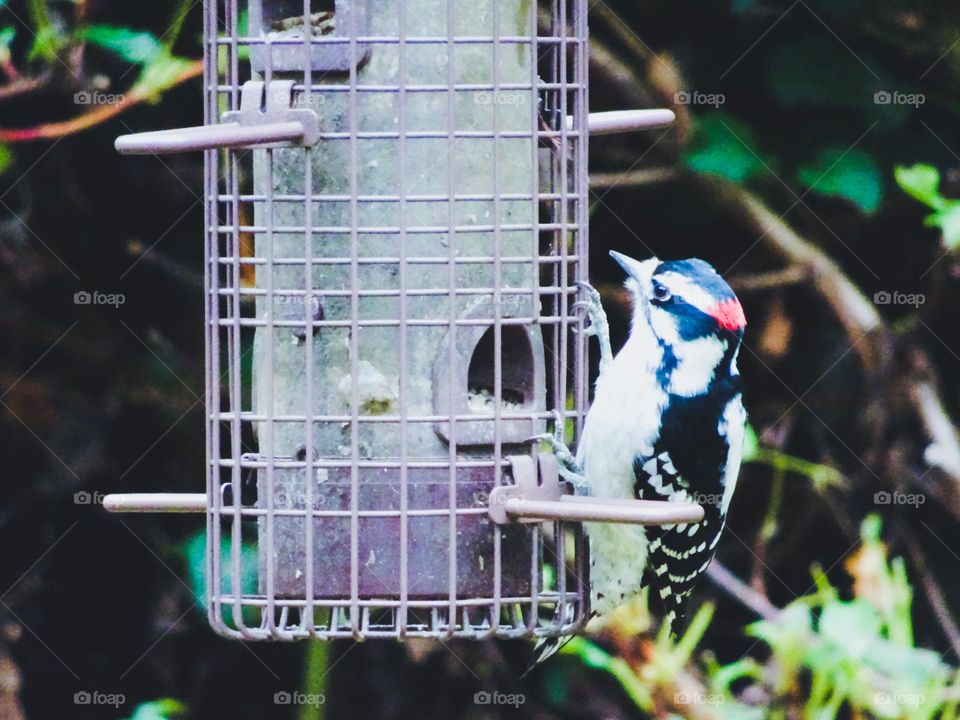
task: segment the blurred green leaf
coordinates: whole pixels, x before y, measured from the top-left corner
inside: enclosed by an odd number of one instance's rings
[[[156,57],[145,66],[136,84],[138,88],[145,90],[149,94],[158,94],[175,84],[177,78],[194,63],[190,60],[170,55],[164,52]]]
[[[33,61],[37,59],[51,60],[55,58],[57,51],[61,44],[61,38],[55,27],[51,25],[40,29],[35,33],[33,42],[28,54],[28,61]]]
[[[186,560],[191,587],[200,610],[206,611],[207,590],[206,531],[201,529],[183,545],[183,554]],[[256,593],[258,573],[258,554],[256,546],[252,543],[243,542],[241,546],[240,556],[241,570],[241,590],[245,593]],[[232,585],[232,539],[225,535],[221,540],[220,554],[221,560],[221,589],[224,594],[234,593]]]
[[[16,36],[16,28],[8,26],[6,27],[0,28],[0,53],[9,53],[9,48]],[[0,3],[0,7],[2,7],[2,3]]]
[[[105,49],[132,63],[143,64],[152,62],[165,52],[164,46],[152,33],[134,30],[126,27],[120,27],[105,25],[92,25],[84,30],[80,36],[89,42]]]
[[[939,192],[940,178],[940,172],[934,167],[927,164],[918,163],[910,167],[899,166],[895,168],[894,176],[897,183],[906,193],[933,209],[942,209],[948,202]]]
[[[875,609],[866,600],[858,599],[850,602],[840,601],[828,604],[823,610],[819,624],[820,633],[844,652],[856,658],[864,656],[873,639],[880,636],[882,629],[881,620]]]
[[[756,144],[753,133],[747,125],[724,113],[712,113],[708,116],[698,119],[693,142],[683,158],[686,165],[695,172],[723,177],[738,183],[742,183],[763,172],[764,164],[755,148]]]
[[[652,709],[652,699],[649,691],[645,684],[633,671],[629,664],[622,658],[613,656],[582,637],[575,637],[562,648],[559,653],[575,655],[580,658],[584,665],[592,669],[606,672],[616,678],[638,708]]]
[[[949,207],[943,211],[936,212],[929,216],[925,221],[926,226],[940,228],[943,234],[943,241],[945,246],[951,250],[956,249],[960,244],[960,201],[953,201]]]
[[[897,166],[894,173],[895,180],[905,192],[933,210],[923,223],[929,227],[936,227],[941,230],[944,244],[948,249],[952,250],[960,246],[960,200],[945,198],[940,191],[940,173],[935,167],[925,164],[917,164],[910,167]]]
[[[186,713],[187,709],[186,705],[180,701],[172,698],[166,698],[150,702],[139,704],[128,720],[172,720]]]
[[[28,62],[40,58],[47,60],[51,60],[55,58],[58,50],[65,40],[61,33],[51,20],[45,0],[28,0],[27,6],[33,42],[28,54]]]
[[[742,459],[743,462],[749,462],[757,457],[759,449],[759,441],[753,426],[748,422],[745,427],[743,444]]]
[[[813,192],[830,197],[838,197],[850,201],[867,214],[873,214],[879,209],[883,196],[883,175],[875,158],[869,152],[859,149],[851,149],[832,147],[820,152],[814,162],[801,166],[797,172],[798,178],[803,185]]]
[[[13,164],[14,156],[8,145],[0,144],[0,174],[2,174]]]

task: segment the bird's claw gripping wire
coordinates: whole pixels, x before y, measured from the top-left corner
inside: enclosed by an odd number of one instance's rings
[[[561,477],[572,484],[577,494],[587,494],[587,483],[582,469],[573,454],[564,441],[565,419],[560,411],[554,409],[554,428],[552,433],[539,434],[529,439],[533,441],[545,441],[549,443],[558,463],[558,471]]]
[[[572,308],[583,308],[586,312],[590,323],[585,329],[585,333],[589,336],[596,336],[600,344],[601,357],[600,362],[600,372],[602,373],[613,359],[613,355],[609,335],[609,323],[598,291],[585,281],[578,281],[574,284],[586,295],[585,299],[575,302]]]

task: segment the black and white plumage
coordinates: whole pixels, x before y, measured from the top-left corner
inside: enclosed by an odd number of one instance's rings
[[[698,259],[662,262],[655,258],[641,262],[612,251],[613,258],[626,270],[634,306],[630,336],[615,357],[610,356],[605,317],[596,292],[588,287],[592,333],[600,337],[603,357],[593,399],[574,462],[568,463],[567,476],[578,475],[579,490],[596,497],[652,499],[702,504],[706,515],[700,523],[647,527],[619,524],[587,523],[590,547],[592,611],[603,616],[638,594],[648,584],[651,597],[662,607],[664,621],[676,629],[683,623],[686,600],[715,553],[739,472],[745,420],[736,361],[745,325],[743,310],[730,287],[708,263]],[[555,639],[543,642],[537,649],[537,662],[550,656],[564,641]]]

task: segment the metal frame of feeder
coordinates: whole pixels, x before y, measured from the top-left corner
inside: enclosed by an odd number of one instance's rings
[[[241,33],[239,0],[205,0],[205,126],[119,137],[116,148],[129,154],[205,150],[207,492],[109,495],[103,506],[116,512],[202,512],[207,516],[209,621],[220,634],[246,639],[556,636],[576,631],[589,617],[586,552],[581,521],[663,524],[698,521],[703,513],[697,505],[575,497],[559,482],[555,457],[539,454],[532,440],[558,409],[579,434],[588,404],[587,351],[582,318],[572,311],[577,281],[587,279],[588,136],[668,125],[671,111],[647,110],[587,114],[587,0],[432,2],[336,0],[330,20],[307,0],[249,0],[250,30]],[[410,12],[446,8],[420,24]]]

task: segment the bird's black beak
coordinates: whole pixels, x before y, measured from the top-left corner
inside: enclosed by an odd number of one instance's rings
[[[643,261],[639,261],[616,251],[610,251],[610,255],[626,272],[629,277],[634,279],[639,285],[642,292],[649,286],[653,273],[660,261],[656,257]]]

